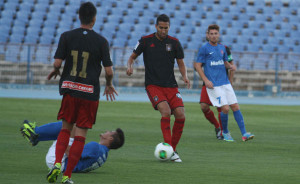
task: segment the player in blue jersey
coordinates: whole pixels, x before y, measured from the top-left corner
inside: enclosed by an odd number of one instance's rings
[[[223,128],[223,135],[225,141],[234,141],[229,132],[228,127],[228,118],[229,106],[233,111],[234,117],[240,129],[242,136],[242,140],[245,141],[255,138],[253,134],[246,132],[243,116],[240,110],[235,93],[231,85],[226,72],[226,68],[235,71],[236,69],[235,65],[229,63],[227,54],[225,46],[218,43],[219,39],[219,26],[214,24],[208,27],[208,34],[207,34],[209,42],[203,45],[199,50],[196,62],[194,64],[195,68],[203,80],[206,86],[208,95],[210,100],[215,107],[220,107],[222,112],[220,113],[221,121]],[[203,71],[202,67],[203,65],[204,71]]]
[[[106,162],[108,155],[109,149],[117,149],[123,146],[124,142],[124,132],[119,128],[114,131],[107,131],[104,133],[100,134],[100,142],[90,142],[85,145],[79,161],[75,167],[72,172],[88,172],[96,169],[102,166]],[[50,147],[46,156],[46,164],[50,170],[54,165],[56,157],[55,154],[56,143],[57,138],[62,126],[62,121],[50,123],[40,126],[36,126],[36,124],[25,120],[21,128],[21,133],[33,146],[37,145],[39,141],[45,141],[54,140],[53,144]],[[75,127],[71,133],[71,137],[69,141],[69,145],[63,157],[61,170],[65,173],[67,163],[68,163],[69,150],[74,140],[74,131],[76,131]]]

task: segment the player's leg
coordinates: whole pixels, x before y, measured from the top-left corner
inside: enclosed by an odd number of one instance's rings
[[[215,117],[213,110],[212,112],[209,106],[212,105],[212,104],[207,93],[206,87],[204,86],[203,85],[201,92],[200,103],[201,109],[205,117],[209,122],[215,126],[215,129],[218,129],[220,127],[219,123]]]
[[[231,85],[232,84],[227,84],[229,85],[225,85],[224,88],[225,89],[228,102],[229,105],[230,103],[230,106],[233,112],[234,117],[238,125],[241,132],[243,141],[246,141],[251,139],[255,136],[253,134],[249,133],[246,132],[245,124],[244,123],[244,119],[239,107],[235,93]]]
[[[33,146],[37,145],[39,141],[38,139],[39,135],[35,132],[35,128],[37,127],[35,122],[29,122],[28,120],[24,120],[24,121],[20,129],[20,131],[23,137]]]
[[[171,110],[168,103],[165,101],[161,101],[157,106],[157,108],[161,114],[161,130],[163,135],[164,141],[164,142],[169,144],[172,145],[171,140],[171,135],[170,122]]]
[[[61,172],[61,165],[62,159],[66,150],[68,146],[70,135],[70,133],[73,127],[73,124],[69,123],[65,120],[63,118],[63,121],[62,128],[57,138],[57,141],[55,151],[55,158],[56,156],[55,162],[53,167],[50,171],[47,176],[47,180],[51,183],[56,182],[58,176]]]
[[[218,118],[220,126],[220,128],[223,132],[223,127],[222,126],[220,114],[221,112],[221,108],[219,107],[217,108],[218,114]]]
[[[75,98],[67,94],[65,95],[64,95],[62,100],[61,107],[58,114],[58,119],[62,119],[62,128],[57,138],[56,150],[55,151],[56,159],[54,165],[54,166],[48,174],[47,177],[48,182],[52,183],[56,182],[57,178],[61,171],[61,162],[64,154],[68,146],[71,131],[73,127],[73,123],[75,122],[75,118],[77,114],[76,110],[77,106],[75,99]]]
[[[172,108],[172,114],[174,114],[175,119],[174,124],[172,130],[172,141],[171,139],[172,144],[171,144],[175,152],[171,158],[172,161],[177,162],[182,162],[182,161],[179,156],[177,150],[177,146],[179,142],[182,135],[183,130],[185,122],[185,117],[184,106],[182,98],[178,90],[178,88],[164,88],[165,92],[167,95],[168,102],[170,105],[171,110]]]
[[[225,105],[221,107],[221,110],[220,117],[223,129],[223,136],[225,141],[229,141],[230,142],[234,141],[230,134],[229,130],[228,129],[228,118],[229,106],[227,105]]]
[[[71,178],[72,171],[73,171],[79,160],[81,156],[84,146],[87,133],[88,129],[86,128],[81,128],[77,127],[75,134],[74,141],[70,149],[68,159],[68,163],[66,169],[64,173],[63,180],[66,180],[66,176],[69,178]]]
[[[230,105],[231,108],[233,112],[234,117],[238,125],[242,135],[242,139],[243,141],[247,141],[253,139],[254,137],[254,135],[248,132],[246,132],[246,130],[243,116],[241,112],[238,104],[237,103],[235,104]]]
[[[166,96],[164,94],[161,87],[153,85],[148,85],[146,88],[147,94],[151,102],[154,109],[159,111],[161,114],[161,118],[160,122],[162,134],[163,136],[164,142],[170,144],[171,146],[171,135],[170,122],[171,110],[168,103],[167,102]]]
[[[68,162],[66,169],[63,175],[62,182],[63,183],[71,179],[71,175],[81,156],[83,150],[88,129],[91,129],[95,123],[96,119],[99,101],[93,101],[82,99],[76,99],[76,104],[78,108],[76,122],[76,129],[74,139],[74,141],[69,151]]]

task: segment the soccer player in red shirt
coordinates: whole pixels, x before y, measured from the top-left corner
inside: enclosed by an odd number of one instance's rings
[[[62,179],[62,183],[72,183],[71,176],[72,171],[80,158],[85,143],[85,139],[88,129],[91,129],[95,121],[98,107],[100,90],[99,78],[102,69],[101,62],[104,67],[106,82],[104,93],[112,102],[117,94],[112,84],[113,72],[109,51],[109,46],[107,40],[92,30],[96,20],[96,15],[97,11],[94,5],[89,2],[81,4],[79,11],[79,17],[81,24],[80,28],[65,32],[61,35],[57,49],[54,57],[55,59],[53,71],[48,75],[48,80],[61,74],[59,70],[64,60],[65,62],[59,85],[60,94],[63,95],[61,106],[58,115],[58,120],[62,119],[63,125],[57,139],[56,152],[55,151],[56,158],[54,166],[47,176],[47,180],[51,183],[56,181],[61,171],[61,160],[68,146],[69,138],[74,124],[78,127],[76,130],[74,140],[69,152],[69,159],[67,167]]]
[[[139,41],[128,60],[127,67],[127,75],[133,75],[133,62],[142,52],[145,68],[145,85],[148,96],[155,110],[159,110],[161,114],[161,128],[164,140],[164,141],[172,146],[175,152],[171,159],[173,162],[183,162],[176,151],[176,147],[181,137],[185,121],[184,105],[183,104],[182,98],[178,90],[178,85],[175,79],[174,70],[175,58],[184,82],[190,87],[190,82],[187,76],[187,73],[183,58],[184,58],[184,54],[183,49],[178,39],[167,35],[170,27],[170,20],[168,16],[164,14],[157,16],[156,25],[156,32],[147,36],[142,37]],[[173,113],[175,117],[175,120],[171,135],[170,122],[170,117]]]

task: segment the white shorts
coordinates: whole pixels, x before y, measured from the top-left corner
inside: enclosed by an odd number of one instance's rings
[[[50,147],[46,156],[46,165],[51,169],[54,165],[54,163],[56,159],[55,153],[56,147],[56,142],[58,141],[54,141],[52,145]],[[67,157],[67,156],[65,153],[62,159],[62,163],[61,161],[62,165],[61,170],[64,170],[65,164],[65,160]],[[69,146],[71,146],[73,142],[74,138],[70,138],[69,142]]]
[[[213,106],[220,107],[224,106],[225,105],[231,105],[237,103],[238,103],[237,100],[235,93],[231,85],[232,84],[225,84],[227,85],[219,86],[215,87],[212,89],[207,88],[207,92],[210,100],[212,102]]]

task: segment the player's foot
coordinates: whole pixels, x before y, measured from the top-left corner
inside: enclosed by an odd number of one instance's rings
[[[254,135],[248,132],[244,134],[243,133],[242,139],[243,141],[247,141],[253,139],[254,137]]]
[[[50,171],[47,176],[47,179],[49,183],[53,183],[56,182],[58,176],[61,172],[61,165],[60,163],[56,163]]]
[[[72,179],[67,176],[63,176],[62,179],[62,184],[73,184],[75,183],[71,180]]]
[[[222,130],[219,128],[215,128],[216,136],[217,139],[219,140],[223,140],[224,138],[222,134]]]
[[[223,133],[224,139],[225,141],[229,142],[233,142],[234,140],[231,136],[229,132],[227,133]]]
[[[174,162],[179,162],[177,163],[181,162],[182,162],[182,161],[179,156],[177,152],[174,152],[170,159],[170,160]]]
[[[37,145],[39,141],[38,138],[38,134],[35,133],[36,122],[35,124],[35,122],[29,122],[28,120],[24,120],[22,127],[20,129],[22,136],[28,140],[32,145],[33,146]]]

